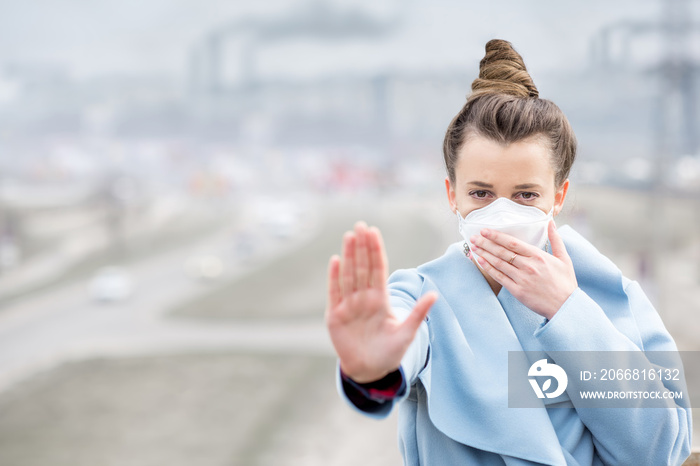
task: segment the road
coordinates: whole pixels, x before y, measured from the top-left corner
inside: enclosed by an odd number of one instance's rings
[[[93,357],[130,355],[198,350],[210,348],[277,347],[283,342],[315,351],[328,352],[328,343],[321,324],[300,323],[294,334],[300,338],[279,338],[288,331],[281,327],[254,324],[222,326],[194,320],[168,320],[163,315],[172,307],[195,296],[208,293],[215,284],[196,280],[185,273],[184,265],[196,250],[220,257],[229,257],[233,236],[240,225],[234,222],[184,248],[124,266],[136,285],[134,295],[122,302],[102,303],[90,299],[87,281],[80,281],[38,294],[11,305],[0,314],[0,391],[40,370],[44,371],[65,361]],[[283,250],[296,248],[312,239],[317,232],[312,221],[298,236],[287,241],[275,242],[256,257],[253,265],[228,264],[219,280],[230,280],[270,261]]]

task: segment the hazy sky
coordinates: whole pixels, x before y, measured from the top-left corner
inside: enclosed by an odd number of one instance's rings
[[[651,18],[657,15],[661,0],[634,0],[570,2],[558,0],[464,1],[453,0],[409,1],[346,0],[324,2],[342,9],[357,8],[382,20],[400,15],[402,22],[396,33],[380,39],[358,39],[336,42],[292,38],[260,48],[258,65],[260,73],[267,75],[313,76],[343,73],[362,73],[383,68],[435,68],[468,69],[482,56],[484,43],[493,36],[510,40],[524,56],[535,78],[538,72],[582,66],[587,59],[587,48],[591,35],[603,25],[622,18]],[[227,22],[251,17],[283,19],[305,7],[310,2],[270,0],[262,2],[219,0],[33,0],[29,2],[17,0],[0,0],[0,65],[11,63],[53,63],[64,67],[73,75],[80,78],[114,73],[135,74],[166,74],[178,77],[184,76],[191,47],[210,30]]]

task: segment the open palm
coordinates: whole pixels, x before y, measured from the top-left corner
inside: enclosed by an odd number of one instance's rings
[[[326,324],[343,372],[359,383],[374,381],[397,369],[403,356],[413,340],[420,325],[437,297],[433,292],[418,299],[412,313],[403,321],[392,312],[386,285],[388,264],[380,231],[375,227],[368,228],[364,222],[357,222],[354,231],[346,233],[343,238],[342,260],[336,254],[330,258],[328,277],[328,302],[325,315]]]

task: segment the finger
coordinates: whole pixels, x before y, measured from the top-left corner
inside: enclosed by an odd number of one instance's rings
[[[342,298],[339,276],[340,272],[340,259],[338,255],[333,255],[330,259],[328,269],[328,307],[332,308],[336,306],[341,302]]]
[[[497,268],[490,262],[480,254],[478,253],[476,254],[480,257],[477,259],[480,266],[497,282],[506,288],[513,287],[516,285],[515,281],[510,277]],[[484,252],[484,255],[489,256],[489,252]],[[491,255],[492,258],[495,257]]]
[[[558,234],[554,220],[551,220],[548,226],[548,235],[552,251],[552,255],[566,262],[570,262],[570,258],[567,251],[563,241],[560,235]]]
[[[371,287],[383,289],[386,285],[387,277],[387,269],[388,267],[385,250],[381,233],[379,229],[373,226],[369,228],[369,246],[371,269],[370,273]]]
[[[437,293],[430,291],[418,299],[412,311],[401,326],[413,337],[415,334],[418,328],[425,319],[433,304],[437,301],[438,297]]]
[[[370,260],[367,245],[367,225],[361,221],[356,223],[355,228],[356,241],[355,256],[356,289],[361,290],[368,288],[369,278]]]
[[[343,238],[343,254],[340,267],[341,281],[341,296],[347,296],[355,291],[355,267],[354,263],[355,241],[355,236],[353,232],[346,232]]]
[[[471,241],[476,254],[480,256],[487,252],[491,255],[513,266],[517,267],[513,259],[519,256],[526,257],[524,254],[520,254],[504,247],[493,241],[480,235],[473,235]],[[505,272],[505,269],[498,267],[498,264],[490,260],[491,263]]]
[[[517,273],[518,273],[517,266],[509,261],[504,260],[488,251],[477,247],[475,251],[474,251],[477,256],[486,260],[492,267],[511,279],[511,280],[515,280]],[[524,256],[520,256],[516,255],[516,259],[520,257],[521,261],[525,260]],[[513,253],[511,253],[511,259]]]
[[[484,229],[480,231],[481,235],[506,249],[523,256],[530,256],[538,254],[539,249],[506,233],[490,229]]]

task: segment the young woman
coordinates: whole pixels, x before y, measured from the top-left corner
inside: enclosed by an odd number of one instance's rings
[[[542,400],[540,409],[508,408],[508,352],[621,351],[676,351],[676,345],[637,283],[626,279],[612,263],[568,226],[557,230],[553,220],[562,209],[569,186],[568,175],[576,154],[576,138],[566,118],[556,104],[540,98],[519,54],[504,40],[488,41],[486,53],[466,104],[448,126],[443,148],[447,174],[445,181],[448,200],[465,241],[451,245],[442,257],[413,269],[396,270],[387,280],[387,264],[380,231],[359,221],[343,238],[343,254],[330,259],[326,323],[338,357],[337,384],[342,398],[364,414],[383,419],[397,404],[399,411],[399,442],[405,465],[598,465],[680,465],[690,452],[691,420],[689,407],[654,409],[633,408],[601,409],[582,406],[572,397]]]

